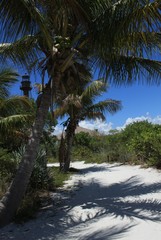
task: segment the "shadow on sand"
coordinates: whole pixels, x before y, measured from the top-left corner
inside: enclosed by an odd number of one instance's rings
[[[137,176],[134,176],[124,181],[107,186],[103,186],[93,179],[89,182],[82,182],[81,187],[71,195],[71,193],[62,193],[69,197],[63,199],[56,208],[52,207],[45,212],[40,214],[41,217],[38,218],[34,221],[30,221],[23,226],[18,226],[12,229],[12,224],[7,232],[5,228],[1,230],[0,239],[5,240],[13,239],[14,240],[28,240],[26,239],[35,240],[57,240],[55,239],[64,240],[106,240],[119,239],[124,234],[134,227],[137,219],[145,221],[147,220],[161,222],[161,202],[149,199],[146,196],[147,194],[154,193],[161,191],[161,183],[145,184],[142,183]],[[96,229],[93,231],[89,231],[91,223],[93,225],[107,216],[110,216],[115,219],[119,218],[122,219],[130,219],[129,224],[113,224],[109,226],[109,222],[107,223],[107,227],[103,229]],[[100,168],[90,168],[82,170],[82,173],[86,173],[91,171],[104,171],[103,167]],[[106,168],[106,171],[110,171],[110,168]],[[140,198],[143,194],[144,196]]]

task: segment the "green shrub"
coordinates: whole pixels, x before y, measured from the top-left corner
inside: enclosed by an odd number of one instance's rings
[[[77,145],[81,146],[86,147],[92,150],[92,152],[101,152],[101,151],[104,147],[104,140],[103,142],[104,136],[96,135],[91,136],[89,133],[83,132],[79,132],[81,133],[77,133],[74,138],[74,145],[79,146]]]
[[[52,181],[51,177],[50,176],[49,171],[47,167],[47,160],[46,151],[42,148],[40,147],[38,151],[34,167],[30,180],[29,184],[28,191],[31,191],[31,189],[36,189],[34,190],[43,189],[47,189],[51,187]],[[17,167],[20,162],[23,155],[25,151],[25,147],[23,146],[21,146],[18,150],[13,152],[11,156],[13,157],[7,160],[8,165],[5,165],[6,169],[7,175],[11,175],[11,174],[15,173]],[[12,170],[11,167],[12,165],[10,164],[13,164],[14,168]]]
[[[17,163],[18,162],[14,161],[13,155],[7,151],[7,149],[0,148],[0,174],[1,178],[5,177],[9,175],[13,175],[15,172],[17,167]]]
[[[52,184],[52,180],[49,173],[49,169],[47,167],[47,159],[46,152],[45,150],[40,148],[37,154],[37,156],[33,171],[31,176],[30,181],[29,187],[33,189],[48,189],[50,188]]]
[[[109,135],[103,136],[95,135],[97,136],[91,136],[87,133],[82,133],[76,134],[75,139],[73,153],[73,160],[84,160],[90,162],[103,162],[101,161],[110,162],[117,162],[133,164],[139,164],[158,167],[156,168],[161,168],[161,126],[157,124],[153,124],[146,121],[136,122],[129,124],[126,128],[121,131],[111,131]]]
[[[65,181],[68,180],[72,173],[70,172],[65,173],[60,171],[59,167],[52,167],[51,169],[51,173],[53,180],[54,184],[53,182],[55,188],[61,187],[63,186]]]
[[[17,164],[14,160],[13,155],[6,150],[7,149],[0,148],[0,196],[1,198],[6,191],[15,173],[17,168]]]
[[[80,133],[75,134],[74,141],[74,145],[77,145],[89,147],[91,142],[92,138],[89,133],[84,132],[80,132]]]

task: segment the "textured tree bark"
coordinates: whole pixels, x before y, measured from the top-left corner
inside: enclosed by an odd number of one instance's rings
[[[75,131],[77,124],[77,123],[74,119],[72,122],[72,119],[69,123],[68,127],[67,125],[66,136],[66,149],[64,163],[64,172],[65,172],[69,171],[71,159],[71,155],[72,149],[73,139]]]
[[[66,152],[66,145],[65,140],[63,135],[62,133],[59,149],[59,169],[62,173],[64,170],[64,164]]]
[[[50,87],[47,87],[42,95],[40,106],[37,110],[37,113],[34,125],[33,126],[31,135],[28,143],[26,147],[26,150],[19,167],[17,171],[16,175],[11,184],[8,190],[2,199],[0,203],[0,226],[3,226],[9,223],[13,218],[17,210],[26,191],[29,181],[30,177],[32,173],[38,148],[39,146],[40,139],[43,129],[50,104],[51,96],[51,92]]]

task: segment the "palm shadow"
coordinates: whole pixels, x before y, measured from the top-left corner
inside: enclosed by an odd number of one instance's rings
[[[33,227],[33,222],[31,221],[24,226],[29,230],[25,232],[24,228],[19,226],[20,237],[12,231],[12,234],[5,235],[2,231],[1,239],[6,240],[12,239],[15,240],[25,240],[29,239],[34,240],[64,239],[83,240],[106,240],[119,239],[124,234],[128,232],[136,223],[136,219],[147,221],[147,220],[152,221],[161,222],[161,201],[153,200],[147,198],[148,194],[160,192],[161,190],[161,183],[143,184],[137,176],[134,176],[124,181],[107,186],[103,186],[93,178],[90,182],[81,182],[81,187],[76,191],[72,192],[68,191],[59,193],[61,197],[60,202],[55,205],[50,207],[47,212],[41,213],[41,218],[37,218]],[[104,229],[86,232],[85,231],[90,225],[96,223],[107,216],[111,216],[116,219],[118,218],[122,219],[126,218],[130,219],[129,224],[123,224],[113,225],[109,227],[107,222],[107,227]],[[94,168],[88,168],[82,172],[84,173],[90,172]],[[74,237],[73,238],[68,238],[69,235]],[[98,172],[98,169],[94,170]],[[80,230],[84,228],[84,231]]]
[[[116,167],[122,166],[124,164],[120,163],[113,163],[115,164],[110,164],[107,168],[107,163],[106,165],[102,164],[102,165],[100,164],[98,168],[98,164],[94,165],[89,167],[85,166],[86,167],[80,170],[79,171],[80,175],[82,172],[82,174],[86,174],[91,172],[93,173],[97,172],[101,172],[105,171],[107,172],[111,172],[111,168],[112,169]]]
[[[119,239],[117,238],[121,237],[135,225],[133,224],[134,225],[130,224],[132,225],[120,226],[113,226],[110,228],[106,229],[106,231],[98,230],[91,234],[88,234],[88,236],[84,236],[78,240],[108,240]]]
[[[98,206],[102,209],[103,214],[111,214],[117,217],[122,217],[120,218],[129,217],[135,217],[144,220],[161,221],[161,202],[156,200],[147,199],[146,196],[147,194],[154,193],[161,191],[161,183],[147,184],[140,183],[138,177],[132,177],[127,180],[123,182],[113,184],[107,187],[102,186],[98,183],[93,181],[88,184],[83,186],[79,193],[77,193],[75,197],[72,201],[72,206],[79,205],[77,206],[82,206],[82,209],[91,208]],[[139,199],[142,195],[146,195],[144,199]],[[127,200],[125,199],[131,197],[131,200]],[[80,193],[82,196],[84,197],[80,197]],[[100,216],[102,213],[99,212]]]

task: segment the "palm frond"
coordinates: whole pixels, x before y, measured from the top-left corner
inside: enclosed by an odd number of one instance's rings
[[[101,112],[93,111],[90,111],[86,112],[84,116],[82,114],[82,119],[87,118],[85,119],[91,120],[102,119],[100,120],[105,121],[105,119],[106,119],[104,114]]]
[[[161,19],[160,11],[161,5],[157,0],[155,1],[145,0],[139,1],[141,0],[121,0],[112,3],[109,5],[105,6],[103,10],[102,9],[102,14],[95,19],[95,23],[97,27],[98,26],[95,30],[96,32],[100,30],[106,29],[107,30],[101,33],[100,31],[100,36],[97,37],[95,34],[97,40],[98,37],[99,39],[100,41],[102,36],[104,43],[107,39],[108,44],[112,43],[114,39],[118,39],[124,35],[124,34],[136,32],[150,31],[154,31],[159,30],[160,23]],[[101,26],[100,28],[99,30],[99,26]]]
[[[78,110],[82,108],[82,105],[81,100],[80,96],[72,94],[69,95],[59,104],[59,108],[58,106],[54,111],[54,116],[57,117],[63,117],[63,115],[67,114],[72,115],[74,111],[75,112],[80,111]]]
[[[159,1],[141,0],[122,0],[113,2],[111,6],[105,7],[101,15],[95,22],[96,27],[93,33],[94,35],[94,44],[96,58],[96,63],[99,57],[98,63],[101,57],[107,60],[100,68],[100,72],[106,72],[108,64],[109,64],[108,59],[110,60],[113,59],[113,64],[116,57],[116,55],[134,56],[141,57],[145,57],[153,59],[153,53],[158,50],[159,55],[161,47],[160,42],[160,30],[161,16],[160,14],[161,4]],[[118,64],[117,59],[115,64]],[[133,76],[131,73],[131,77]],[[121,81],[125,80],[125,78]]]
[[[109,75],[109,81],[117,85],[122,85],[120,84],[128,85],[132,84],[135,82],[142,83],[146,83],[150,85],[153,84],[157,84],[157,85],[161,84],[161,62],[159,61],[138,57],[128,56],[120,56],[109,63],[109,68],[108,66],[107,72]],[[113,76],[113,78],[110,77]]]
[[[18,76],[19,76],[17,72],[14,70],[10,68],[3,68],[5,69],[0,69],[0,99],[2,99],[8,97],[9,93],[9,86],[10,88],[12,84],[18,81]]]
[[[66,36],[67,32],[67,27],[68,29],[69,24],[72,24],[74,27],[80,24],[80,23],[85,26],[87,27],[89,22],[90,22],[89,14],[88,13],[84,7],[84,3],[85,5],[87,3],[83,1],[73,0],[65,0],[67,1],[59,0],[45,0],[47,1],[42,1],[43,6],[45,7],[47,12],[46,12],[49,17],[50,15],[50,21],[55,27],[55,31],[62,35],[60,36]]]
[[[17,115],[9,116],[4,118],[0,117],[0,133],[3,134],[7,135],[9,132],[14,130],[24,128],[25,125],[31,126],[32,120],[33,120],[33,116],[28,114],[21,114]]]
[[[147,30],[154,31],[160,26],[161,16],[160,14],[161,4],[160,2],[156,0],[152,1],[148,0],[138,1],[134,0],[130,1],[126,1],[126,7],[125,9],[126,17],[124,21],[124,28],[126,28],[128,26],[133,30],[137,29],[142,30],[142,29]],[[120,3],[120,8],[122,7]]]
[[[24,96],[16,96],[9,98],[0,100],[0,117],[4,117],[16,114],[22,112],[32,112],[34,111],[32,102],[26,97]]]
[[[35,36],[28,35],[18,40],[13,43],[4,43],[0,44],[0,57],[1,61],[5,61],[7,59],[11,60],[14,64],[21,65],[25,67],[26,68],[30,68],[31,63],[33,63],[42,57],[42,53],[40,56],[40,52],[37,50],[38,48],[39,35],[35,35]]]
[[[101,95],[102,93],[106,91],[107,87],[107,83],[105,83],[101,78],[100,80],[96,80],[90,83],[85,89],[81,95],[82,101],[85,102],[85,99],[91,99],[91,100],[95,98],[97,95],[97,97]]]
[[[113,49],[113,54],[123,55],[130,56],[137,56],[142,57],[147,56],[151,57],[155,52],[157,53],[161,52],[161,34],[158,32],[145,32],[137,31],[139,32],[128,33],[126,34],[121,38],[117,41],[115,49]]]
[[[4,32],[3,38],[3,42],[13,41],[19,37],[24,35],[27,34],[31,34],[36,33],[41,30],[42,33],[44,37],[45,43],[46,41],[46,46],[50,49],[52,48],[51,37],[47,28],[46,20],[45,20],[43,16],[43,12],[41,12],[41,8],[40,1],[16,0],[7,0],[9,1],[2,0],[0,3],[0,9],[1,21],[2,23],[1,28]]]
[[[108,100],[101,101],[95,104],[94,104],[88,108],[88,111],[91,112],[98,112],[103,113],[107,112],[111,114],[113,114],[122,109],[122,107],[121,102],[117,100],[107,99]]]

